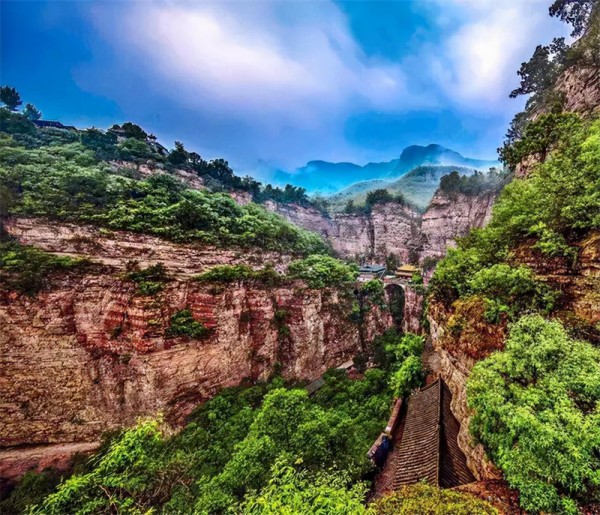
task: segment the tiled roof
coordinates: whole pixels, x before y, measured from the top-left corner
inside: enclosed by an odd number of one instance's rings
[[[381,273],[385,271],[387,268],[383,265],[364,265],[359,268],[360,273]]]
[[[458,445],[457,439],[459,427],[458,422],[450,410],[451,394],[447,386],[442,380],[438,380],[409,397],[404,428],[399,445],[393,484],[395,489],[424,480],[433,485],[444,487],[451,487],[471,482],[475,480],[466,463],[466,459]]]

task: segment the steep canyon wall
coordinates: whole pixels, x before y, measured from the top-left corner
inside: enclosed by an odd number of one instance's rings
[[[335,289],[310,290],[302,282],[287,282],[275,288],[255,284],[206,284],[193,280],[189,276],[217,263],[244,261],[261,265],[275,256],[245,255],[170,243],[151,237],[129,233],[108,234],[91,227],[22,219],[9,221],[7,228],[19,241],[64,254],[88,256],[95,264],[83,270],[52,275],[46,288],[33,297],[0,289],[0,417],[4,422],[0,429],[0,478],[14,478],[32,466],[57,463],[75,450],[90,450],[107,430],[132,424],[140,416],[162,412],[169,423],[179,425],[197,404],[211,397],[218,389],[239,384],[244,379],[267,379],[277,363],[284,377],[302,380],[316,380],[326,369],[350,359],[361,350],[363,343],[392,324],[389,313],[373,309],[361,329],[349,320],[354,293]],[[145,264],[164,263],[170,276],[162,291],[152,296],[138,294],[137,285],[123,277],[124,265],[133,258]],[[189,309],[195,319],[211,330],[205,338],[169,337],[170,316],[182,309]]]
[[[320,234],[331,243],[334,250],[342,257],[383,262],[391,253],[402,262],[410,262],[428,257],[441,258],[448,246],[453,246],[457,237],[466,235],[471,228],[484,226],[489,219],[497,193],[493,192],[486,192],[479,195],[469,196],[462,194],[451,195],[438,191],[424,214],[420,214],[409,207],[392,202],[374,205],[370,214],[339,214],[329,217],[312,208],[293,205],[284,205],[271,202],[267,203],[268,209],[279,214],[293,223]]]

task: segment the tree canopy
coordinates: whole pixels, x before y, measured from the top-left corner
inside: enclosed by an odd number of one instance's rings
[[[599,502],[600,470],[600,351],[589,343],[571,338],[559,322],[544,320],[541,316],[531,315],[522,318],[511,327],[504,351],[496,353],[475,365],[467,384],[468,406],[475,411],[470,426],[474,436],[483,443],[492,460],[502,469],[510,485],[519,489],[522,506],[529,511],[577,513],[577,505]]]
[[[8,110],[15,111],[22,103],[20,95],[14,87],[6,86],[2,86],[0,89],[0,103],[1,101]]]

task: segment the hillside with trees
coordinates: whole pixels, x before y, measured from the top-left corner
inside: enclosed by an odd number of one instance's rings
[[[225,159],[206,160],[177,141],[170,151],[139,126],[128,121],[104,131],[44,123],[37,107],[23,102],[14,87],[0,89],[0,221],[20,217],[91,227],[98,231],[151,235],[164,241],[185,245],[231,252],[231,262],[221,261],[196,275],[175,279],[160,262],[144,268],[133,259],[110,277],[105,266],[78,283],[76,273],[94,265],[87,259],[47,252],[15,241],[0,227],[0,300],[12,331],[2,344],[23,353],[22,361],[6,361],[16,377],[29,365],[49,361],[69,386],[81,379],[63,366],[71,355],[80,358],[89,384],[109,386],[96,395],[110,397],[119,412],[128,398],[137,409],[149,391],[169,390],[168,406],[193,402],[193,409],[141,417],[135,424],[104,434],[100,446],[88,457],[75,457],[69,467],[26,472],[0,500],[1,513],[58,514],[218,514],[461,515],[510,513],[594,515],[600,508],[600,93],[581,96],[599,98],[598,106],[575,104],[562,87],[583,71],[600,78],[600,3],[596,0],[553,0],[548,13],[572,26],[572,44],[561,38],[539,46],[519,70],[520,84],[509,96],[529,95],[525,111],[516,115],[498,152],[506,170],[485,173],[438,164],[418,166],[391,185],[375,182],[352,193],[337,205],[347,220],[364,218],[387,204],[391,211],[421,206],[437,188],[450,200],[492,192],[497,198],[487,224],[458,239],[443,259],[433,258],[421,269],[409,265],[382,280],[386,267],[360,267],[335,258],[323,239],[266,210],[261,204],[270,201],[323,208],[299,186],[279,188],[235,175]],[[382,432],[396,408],[397,431],[406,431],[409,412],[418,430],[431,423],[431,442],[410,442],[418,454],[436,458],[430,472],[438,478],[459,459],[443,438],[453,439],[469,468],[469,484],[447,489],[425,482],[396,486],[368,452],[393,434]],[[252,250],[288,256],[283,272],[266,262],[248,265],[241,258]],[[427,386],[438,386],[438,400],[429,407],[410,403]],[[26,392],[8,407],[24,419],[33,411]],[[29,380],[28,388],[42,397],[43,419],[55,395]],[[65,274],[62,292],[43,292],[51,274]],[[78,432],[85,421],[60,405],[70,431]],[[407,314],[416,317],[418,330],[390,326]],[[27,352],[33,330],[47,330],[36,352]],[[356,334],[355,354],[335,346]],[[126,328],[136,337],[134,351],[119,337]],[[88,304],[69,304],[75,284]],[[181,374],[187,384],[180,388],[168,383],[169,375]],[[89,298],[109,315],[98,323]],[[237,203],[230,194],[245,192],[254,202]],[[182,180],[182,171],[201,181],[201,188]],[[77,242],[88,249],[98,243],[79,235]],[[388,325],[374,324],[365,329],[367,319],[378,316]],[[173,368],[151,368],[152,362],[173,363]],[[34,313],[28,328],[20,325],[30,310]],[[65,359],[47,359],[62,347]],[[292,340],[291,317],[301,338]],[[291,355],[290,365],[286,376],[281,362]],[[324,362],[328,345],[336,351]],[[304,366],[311,376],[295,375]],[[407,464],[391,461],[395,471]]]

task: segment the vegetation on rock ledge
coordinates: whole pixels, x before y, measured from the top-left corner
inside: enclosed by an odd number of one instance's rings
[[[471,424],[471,429],[476,438],[484,444],[493,461],[501,468],[511,486],[519,489],[522,506],[529,511],[577,513],[577,505],[600,502],[600,351],[588,343],[570,338],[560,323],[555,321],[549,322],[538,316],[525,316],[512,326],[505,349],[476,364],[468,381],[467,390],[469,406],[475,412]]]

